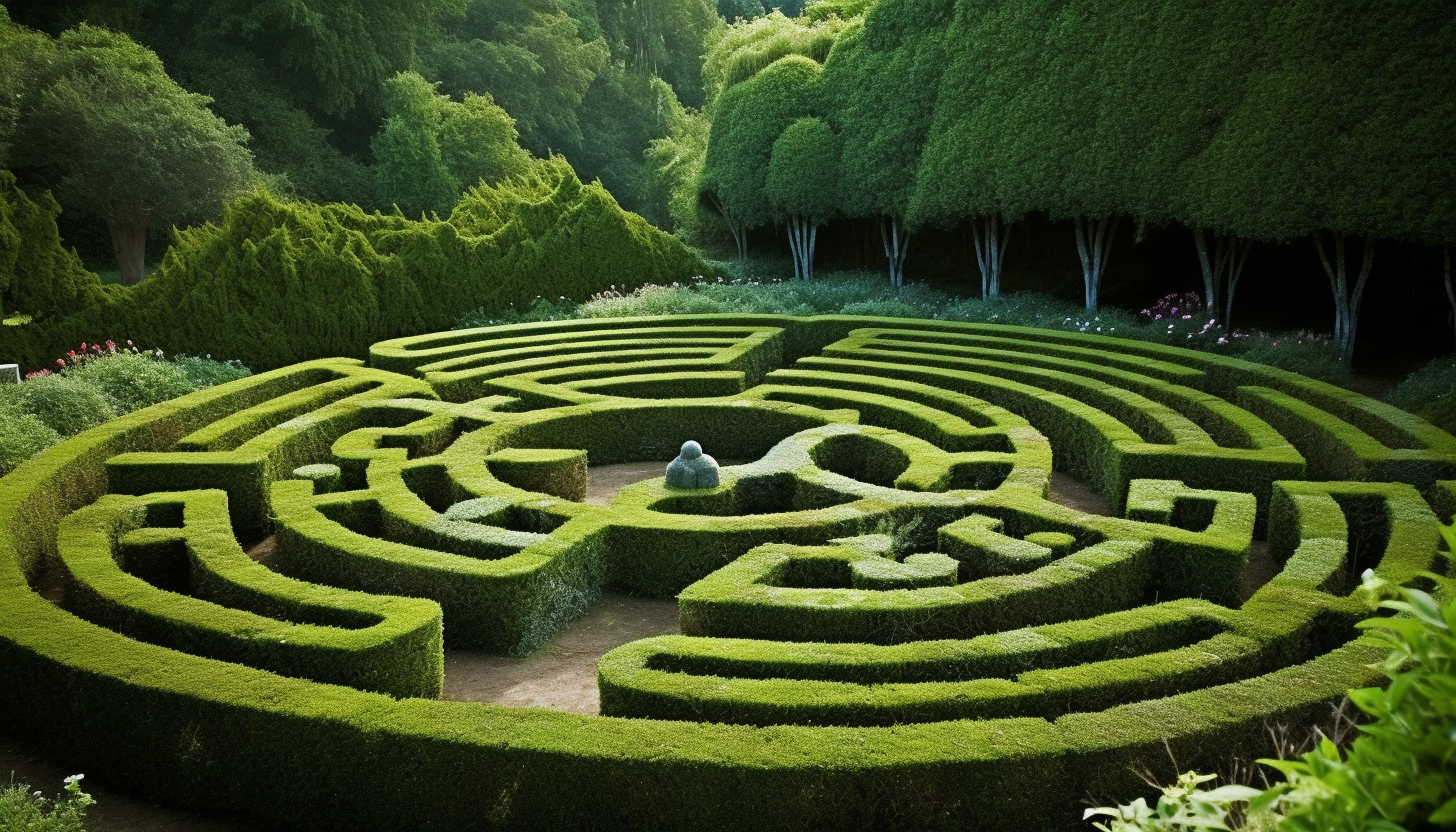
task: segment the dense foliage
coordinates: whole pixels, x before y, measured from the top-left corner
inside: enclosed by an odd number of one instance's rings
[[[1140,798],[1119,808],[1089,810],[1088,815],[1111,816],[1111,823],[1095,825],[1106,832],[1176,832],[1194,829],[1301,832],[1362,832],[1366,830],[1445,829],[1456,825],[1456,764],[1451,755],[1451,737],[1456,734],[1456,606],[1450,594],[1451,582],[1436,575],[1427,576],[1443,591],[1436,596],[1416,589],[1393,586],[1366,573],[1365,587],[1393,617],[1379,617],[1362,622],[1390,652],[1381,666],[1391,679],[1388,687],[1352,691],[1351,698],[1370,720],[1345,753],[1327,738],[1297,760],[1262,760],[1288,778],[1263,792],[1238,785],[1204,791],[1197,786],[1215,778],[1188,773],[1164,792],[1155,809]],[[1442,527],[1448,544],[1456,549],[1456,527]],[[1234,805],[1246,802],[1241,822],[1232,821]]]
[[[65,778],[63,792],[55,800],[47,800],[39,789],[32,792],[26,784],[12,782],[0,788],[0,828],[12,832],[84,832],[84,820],[86,809],[95,802],[88,794],[81,790],[79,783],[83,776],[78,774]]]
[[[0,166],[21,169],[38,184],[53,188],[61,201],[103,219],[109,231],[123,283],[134,284],[143,277],[147,229],[152,222],[164,226],[213,217],[224,200],[249,186],[256,176],[245,142],[248,134],[240,127],[227,125],[207,108],[211,99],[185,91],[167,75],[156,55],[124,35],[83,24],[65,32],[54,42],[15,30],[0,11],[0,29],[6,30],[3,40],[24,47],[3,51],[4,68],[29,82],[15,94],[15,116]]]
[[[158,354],[108,344],[83,344],[57,360],[52,370],[38,371],[19,384],[0,384],[0,475],[64,438],[120,416],[204,388],[249,376],[251,371],[236,361],[223,362],[204,357],[184,356],[170,362]]]
[[[402,161],[415,160],[414,174],[434,182],[436,201],[444,202],[446,192],[416,123],[406,131],[401,125],[399,73],[417,73],[455,103],[471,106],[470,97],[488,98],[513,118],[522,146],[536,156],[565,155],[586,182],[599,177],[623,204],[636,209],[644,175],[642,154],[649,141],[667,135],[663,110],[703,104],[702,53],[724,25],[710,0],[544,0],[407,0],[403,2],[299,0],[262,4],[232,0],[134,0],[123,5],[61,0],[44,4],[11,4],[16,21],[55,35],[84,23],[121,31],[160,56],[171,76],[189,90],[212,97],[217,114],[248,131],[256,164],[280,186],[310,200],[350,202],[387,211],[396,201],[409,213],[418,196],[399,172]]]
[[[468,191],[447,218],[411,219],[401,214],[368,213],[355,206],[287,202],[258,191],[230,203],[220,222],[181,231],[155,276],[125,294],[114,294],[46,327],[26,326],[0,328],[0,353],[36,368],[68,345],[105,334],[145,343],[166,343],[173,351],[226,356],[261,370],[321,356],[362,356],[370,343],[390,337],[448,328],[463,311],[476,308],[503,309],[546,293],[580,300],[611,285],[628,287],[686,279],[704,272],[704,264],[684,245],[623,210],[599,184],[583,184],[562,159],[534,162],[529,172],[494,186],[482,184]]]
[[[23,315],[39,323],[101,301],[108,294],[95,275],[87,271],[75,254],[62,245],[55,223],[60,207],[48,193],[33,198],[17,187],[14,175],[0,170],[0,318]]]
[[[738,26],[708,57],[709,90],[724,89],[713,109],[706,164],[694,187],[721,208],[735,235],[779,219],[753,207],[771,201],[773,188],[751,177],[772,144],[797,118],[822,118],[840,138],[836,213],[847,218],[883,218],[893,283],[903,238],[918,228],[977,225],[977,252],[988,295],[997,293],[1005,227],[1033,213],[1074,221],[1089,310],[1096,310],[1101,280],[1119,228],[1179,224],[1198,231],[1213,306],[1242,269],[1242,258],[1220,256],[1216,271],[1201,237],[1206,229],[1232,252],[1240,240],[1314,240],[1336,301],[1336,343],[1348,359],[1377,238],[1437,245],[1456,242],[1456,170],[1448,137],[1456,128],[1456,101],[1425,79],[1456,76],[1456,54],[1448,48],[1456,23],[1444,6],[1385,3],[1333,11],[1316,2],[1185,4],[1128,0],[1112,4],[883,0],[858,22],[836,28],[778,18]],[[806,59],[824,64],[815,94],[787,100],[775,79]]]

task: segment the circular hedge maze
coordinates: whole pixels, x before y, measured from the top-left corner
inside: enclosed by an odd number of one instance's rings
[[[320,828],[1070,828],[1085,799],[1124,796],[1138,788],[1132,765],[1214,767],[1261,740],[1268,724],[1318,720],[1345,690],[1377,681],[1380,650],[1352,625],[1368,613],[1356,590],[1365,568],[1404,583],[1437,564],[1437,525],[1456,505],[1456,439],[1396,409],[1337,388],[1258,365],[1139,342],[1011,327],[849,317],[708,316],[535,324],[423,336],[376,344],[368,366],[343,358],[298,364],[141,411],[74,438],[0,480],[0,717],[5,731],[119,775],[162,798]],[[600,661],[601,717],[441,700],[444,646],[526,655],[596,603],[604,589],[678,600],[682,634],[627,643]],[[589,465],[672,459],[689,438],[726,460],[718,487],[678,491],[658,479],[626,486],[607,507],[584,503]],[[1053,467],[1102,492],[1114,516],[1091,515],[1048,499]],[[1244,573],[1264,540],[1276,575],[1256,585]],[[274,537],[272,568],[250,560],[242,547]],[[60,607],[34,588],[58,574],[65,583]]]

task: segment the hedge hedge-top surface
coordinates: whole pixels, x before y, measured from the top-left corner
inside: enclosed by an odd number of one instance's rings
[[[344,358],[299,364],[143,410],[78,436],[0,479],[0,726],[166,800],[236,811],[308,829],[628,828],[1076,828],[1083,799],[1124,795],[1138,787],[1129,764],[1215,766],[1242,748],[1257,753],[1266,723],[1316,720],[1347,689],[1377,682],[1379,649],[1352,626],[1367,613],[1356,587],[1366,567],[1399,582],[1443,566],[1435,527],[1456,501],[1456,439],[1401,411],[1316,381],[1232,359],[1097,336],[996,326],[850,317],[706,316],[561,322],[444,333],[376,344],[369,367]],[[438,700],[445,646],[528,654],[595,603],[604,588],[678,600],[683,634],[635,642],[608,653],[599,667],[603,717]],[[719,487],[680,492],[655,479],[624,488],[607,508],[582,503],[590,465],[671,459],[688,438],[725,460]],[[1048,499],[1053,468],[1078,477],[1106,496],[1116,516],[1091,516]],[[1252,543],[1264,538],[1280,572],[1251,593],[1242,581]],[[64,610],[31,588],[45,569],[63,570]],[[274,536],[273,572],[245,558],[242,547]]]

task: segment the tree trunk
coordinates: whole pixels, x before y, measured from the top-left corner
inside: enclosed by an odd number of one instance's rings
[[[981,276],[981,295],[983,299],[993,299],[999,297],[999,291],[1004,253],[1012,223],[1001,224],[999,214],[973,219],[971,224],[974,242],[974,248]]]
[[[717,197],[708,197],[718,210],[735,242],[739,261],[746,260],[747,248],[746,230],[741,228]]]
[[[1456,289],[1453,289],[1451,257],[1449,248],[1443,247],[1444,284],[1449,303],[1452,311],[1453,333],[1456,333]]]
[[[112,219],[106,219],[117,260],[121,283],[128,286],[135,285],[143,279],[145,272],[145,255],[147,222],[145,214],[140,221],[127,221]]]
[[[1230,239],[1228,243],[1230,249],[1227,259],[1227,270],[1224,317],[1222,322],[1226,331],[1232,334],[1231,316],[1236,288],[1243,271],[1249,253],[1253,244],[1253,240],[1241,240],[1235,237]]]
[[[787,230],[794,268],[795,279],[810,280],[813,275],[813,259],[815,243],[817,238],[817,226],[805,218],[796,217],[788,219]]]
[[[1219,270],[1216,263],[1210,261],[1205,230],[1201,226],[1193,229],[1195,245],[1202,273],[1204,285],[1204,299],[1206,309],[1211,310],[1216,314],[1219,307]]]
[[[1084,297],[1086,310],[1094,313],[1097,309],[1100,285],[1110,253],[1110,246],[1120,219],[1117,214],[1097,220],[1094,227],[1092,219],[1080,216],[1075,219],[1077,245],[1084,276]]]
[[[812,279],[813,275],[813,263],[817,239],[817,224],[810,224],[807,245],[807,250],[804,267],[806,280]]]
[[[1314,243],[1330,282],[1336,309],[1334,340],[1341,361],[1349,364],[1352,358],[1354,342],[1362,297],[1373,262],[1374,250],[1373,240],[1369,235],[1365,239],[1361,269],[1352,293],[1349,289],[1346,266],[1344,234],[1333,234],[1334,262],[1332,266],[1319,232],[1313,234]]]
[[[897,217],[882,217],[880,224],[882,243],[889,266],[890,280],[893,288],[898,289],[903,286],[903,265],[908,249],[910,234],[904,230],[902,220]]]
[[[789,257],[794,263],[794,280],[799,280],[799,248],[798,227],[799,221],[794,219],[789,219],[785,226],[789,233]]]

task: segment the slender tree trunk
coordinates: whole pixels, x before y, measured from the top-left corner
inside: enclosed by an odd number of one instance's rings
[[[718,210],[735,242],[739,261],[746,260],[747,248],[746,229],[742,228],[734,219],[720,200],[713,196],[709,198]]]
[[[147,224],[146,216],[144,214],[140,221],[128,221],[109,218],[106,220],[111,236],[120,274],[120,280],[123,285],[135,285],[143,279],[145,271],[145,255]]]
[[[1081,215],[1075,219],[1077,245],[1084,276],[1084,297],[1086,310],[1094,313],[1097,309],[1100,285],[1110,253],[1110,246],[1120,219],[1117,214],[1094,221]]]
[[[810,224],[807,245],[807,252],[804,265],[805,277],[806,281],[813,278],[813,263],[817,240],[817,224]]]
[[[1452,311],[1453,333],[1456,333],[1456,289],[1453,289],[1451,252],[1449,248],[1443,246],[1444,284],[1449,303]]]
[[[797,227],[796,229],[797,221],[791,218],[786,224],[786,227],[794,273],[794,280],[800,279],[800,264],[801,262],[798,249],[798,241],[796,235]]]
[[[971,224],[974,242],[974,248],[981,277],[981,295],[983,299],[993,299],[999,297],[1000,282],[1005,249],[1011,228],[1011,222],[1001,226],[999,214],[973,219]]]
[[[1334,340],[1342,361],[1348,364],[1352,360],[1354,343],[1362,297],[1373,262],[1374,251],[1373,238],[1365,237],[1362,265],[1352,293],[1349,288],[1346,265],[1344,234],[1333,233],[1334,264],[1332,265],[1319,232],[1315,232],[1313,239],[1323,266],[1329,278],[1336,308]]]
[[[805,218],[793,217],[788,220],[787,228],[795,279],[812,280],[814,248],[817,237],[817,226]]]
[[[1232,250],[1228,259],[1228,274],[1226,284],[1224,317],[1222,322],[1226,331],[1232,334],[1231,316],[1236,288],[1243,271],[1247,258],[1253,244],[1251,240],[1240,240],[1235,238],[1229,242]]]
[[[881,217],[880,228],[883,247],[889,265],[890,279],[893,288],[898,289],[903,286],[903,265],[908,249],[910,234],[904,230],[902,220],[897,217]]]
[[[1193,228],[1195,247],[1198,255],[1204,283],[1204,299],[1206,308],[1216,313],[1219,308],[1219,283],[1220,273],[1216,259],[1221,252],[1215,251],[1215,262],[1210,260],[1205,230],[1201,227]]]

